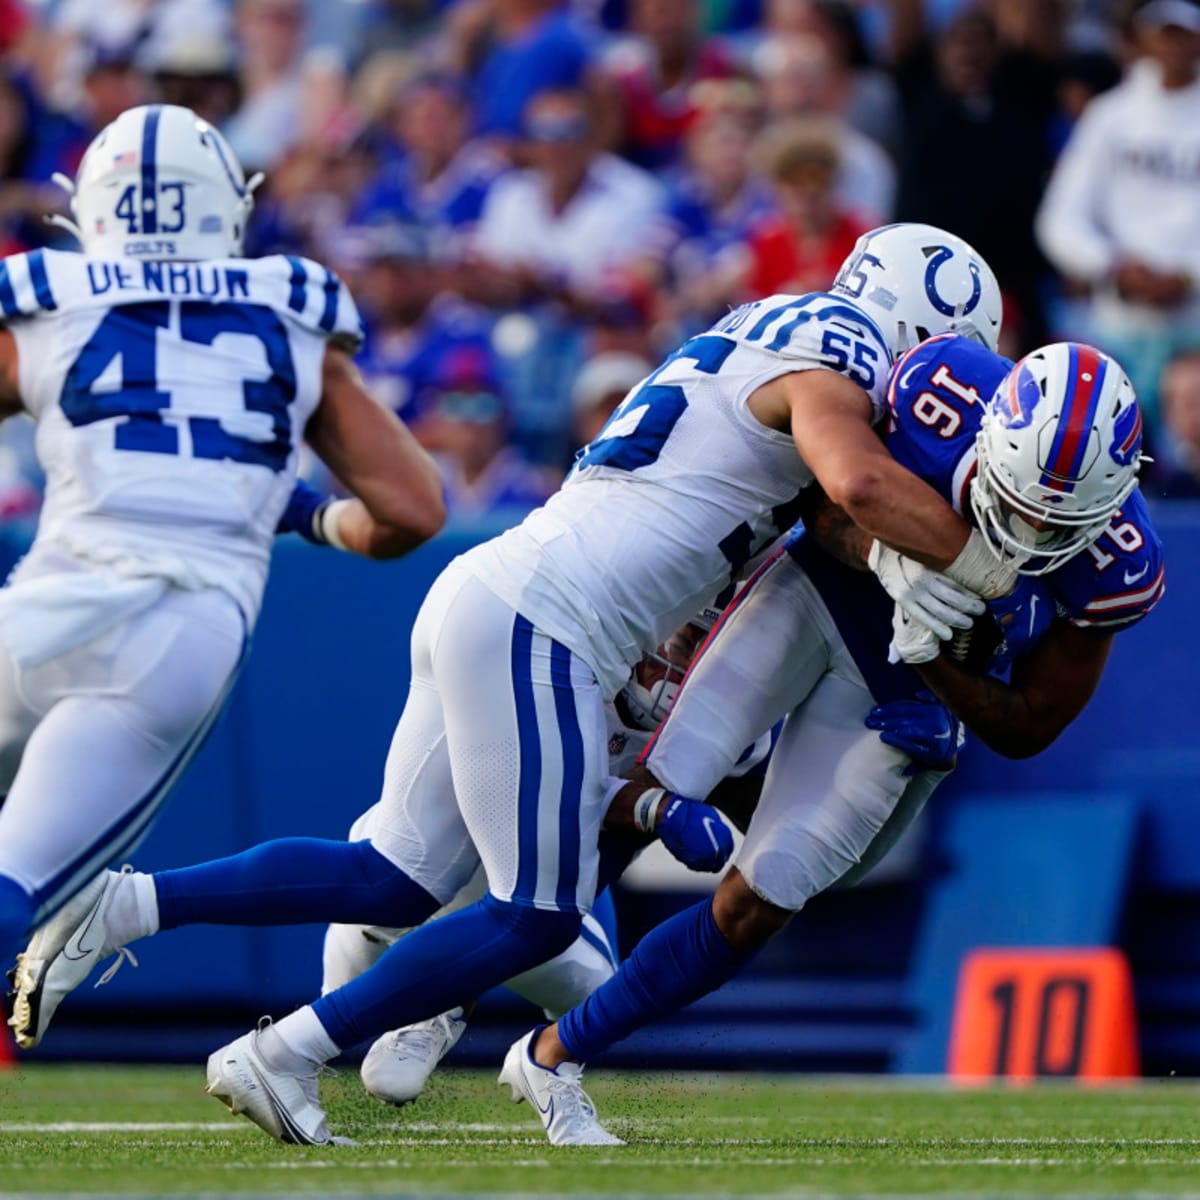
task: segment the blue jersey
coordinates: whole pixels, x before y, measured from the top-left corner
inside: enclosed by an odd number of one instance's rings
[[[898,360],[891,371],[887,388],[888,418],[886,445],[896,460],[934,487],[960,514],[970,514],[969,490],[976,471],[976,441],[984,406],[1013,364],[971,340],[947,333],[927,340]],[[1113,631],[1135,624],[1151,610],[1164,593],[1163,550],[1140,492],[1134,492],[1097,542],[1045,576],[1020,578],[1018,588],[1026,600],[1022,628],[1011,628],[998,603],[995,614],[1004,636],[989,665],[995,674],[1031,651],[1058,618],[1082,628]],[[874,696],[882,702],[907,697],[923,686],[915,672],[903,664],[887,664],[893,603],[872,575],[844,566],[820,550],[801,528],[790,534],[785,549],[805,570],[822,595],[841,634]]]
[[[930,339],[907,353],[894,366],[888,383],[888,449],[895,459],[930,484],[962,514],[969,513],[969,490],[977,468],[975,444],[985,405],[1014,364],[970,340],[949,334]],[[1080,628],[1119,629],[1136,623],[1152,609],[1164,592],[1163,550],[1140,491],[1134,491],[1097,542],[1045,576],[1032,578],[1028,583],[1046,594],[1047,608]]]

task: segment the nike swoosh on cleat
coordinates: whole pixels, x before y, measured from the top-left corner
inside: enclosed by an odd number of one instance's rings
[[[85,922],[67,942],[64,946],[62,952],[63,957],[71,961],[78,961],[86,957],[102,945],[102,941],[94,945],[84,945],[84,940],[91,929],[100,910],[102,895],[90,912]],[[73,948],[79,949],[79,953],[72,953]]]
[[[553,1095],[549,1099],[548,1107],[543,1108],[538,1099],[536,1093],[533,1093],[533,1104],[546,1119],[547,1126],[552,1123],[555,1109]]]

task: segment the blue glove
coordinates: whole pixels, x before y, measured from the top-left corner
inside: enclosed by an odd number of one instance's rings
[[[1020,576],[1012,590],[1005,595],[988,601],[988,606],[1004,638],[993,655],[989,670],[1000,670],[1029,651],[1031,647],[1045,635],[1056,616],[1056,602],[1047,585],[1035,578]]]
[[[303,481],[298,479],[276,528],[276,534],[295,532],[313,544],[326,545],[328,541],[321,532],[320,515],[324,508],[332,502],[332,497],[324,495]]]
[[[714,808],[703,802],[668,793],[662,811],[653,829],[669,852],[677,859],[692,870],[708,872],[719,872],[726,864],[734,849],[734,840],[731,831]]]
[[[929,692],[920,691],[914,699],[895,701],[877,706],[870,711],[865,723],[868,728],[878,731],[881,740],[909,755],[913,762],[904,772],[910,775],[921,769],[944,771],[952,769],[955,764],[958,751],[966,740],[962,723]]]

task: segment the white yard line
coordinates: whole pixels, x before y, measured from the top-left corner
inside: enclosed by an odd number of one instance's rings
[[[201,1122],[197,1121],[174,1122],[0,1122],[0,1133],[79,1133],[102,1132],[170,1132],[201,1131],[226,1132],[252,1128],[249,1122],[243,1121],[232,1122],[226,1121]]]

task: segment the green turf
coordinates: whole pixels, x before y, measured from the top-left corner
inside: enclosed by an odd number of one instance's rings
[[[626,1148],[550,1149],[527,1106],[510,1104],[489,1075],[451,1071],[435,1077],[425,1098],[401,1111],[366,1099],[352,1070],[324,1082],[323,1091],[334,1130],[360,1139],[357,1147],[300,1148],[280,1146],[203,1095],[201,1068],[69,1068],[26,1066],[0,1075],[0,1192],[271,1192],[431,1194],[440,1191],[470,1192],[718,1195],[727,1193],[1016,1195],[1200,1193],[1200,1087],[1175,1083],[1103,1090],[1056,1087],[972,1090],[790,1077],[595,1074],[588,1086],[610,1127],[630,1141]],[[81,1123],[196,1123],[193,1128],[88,1130]]]

